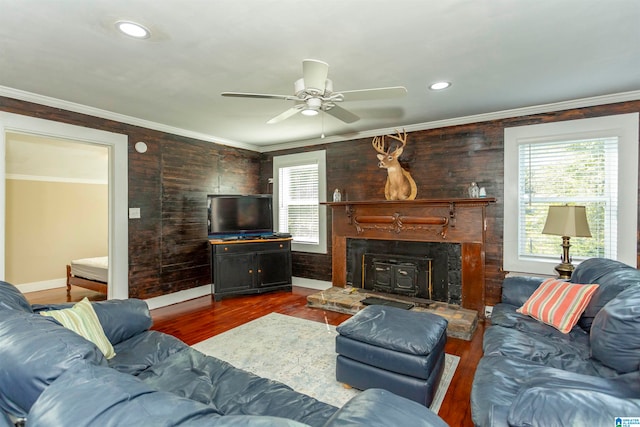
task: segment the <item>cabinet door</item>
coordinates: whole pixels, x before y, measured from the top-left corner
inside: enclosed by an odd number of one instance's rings
[[[256,273],[254,265],[256,256],[252,253],[246,254],[239,253],[229,254],[219,255],[215,257],[215,270],[214,293],[226,293],[241,290],[252,289],[253,283]]]
[[[258,276],[257,287],[267,286],[278,285],[291,283],[291,253],[287,250],[281,250],[277,251],[268,251],[257,253],[258,261]]]

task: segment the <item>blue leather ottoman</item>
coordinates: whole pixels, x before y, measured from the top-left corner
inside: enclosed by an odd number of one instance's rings
[[[337,327],[336,348],[337,355],[336,377],[338,381],[358,389],[382,388],[422,404],[428,407],[431,403],[444,368],[444,364],[447,320],[432,313],[410,311],[388,306],[372,305],[365,308]]]

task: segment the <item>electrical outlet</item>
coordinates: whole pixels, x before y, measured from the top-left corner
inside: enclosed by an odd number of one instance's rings
[[[485,318],[491,318],[493,309],[493,306],[485,306],[484,314]]]

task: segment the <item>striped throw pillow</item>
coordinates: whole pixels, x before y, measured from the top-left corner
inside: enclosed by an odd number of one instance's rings
[[[595,284],[584,285],[582,284],[577,284],[555,279],[546,279],[517,311],[518,312],[530,316],[544,323],[554,327],[564,334],[568,333],[578,321],[599,285]]]
[[[66,309],[44,311],[39,314],[52,317],[62,324],[66,328],[72,330],[86,339],[94,343],[101,351],[108,360],[115,356],[115,352],[113,347],[106,336],[98,318],[89,300],[85,297],[84,299],[77,303],[73,307]]]

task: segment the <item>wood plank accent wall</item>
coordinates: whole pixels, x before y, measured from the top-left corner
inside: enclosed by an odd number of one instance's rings
[[[195,241],[206,226],[203,195],[207,193],[263,193],[273,191],[267,180],[272,176],[272,156],[321,149],[327,149],[327,182],[329,191],[339,187],[347,200],[384,200],[385,171],[379,170],[370,137],[322,145],[262,154],[169,134],[122,123],[0,96],[0,110],[92,128],[126,134],[129,138],[129,206],[142,208],[143,220],[129,221],[129,287],[131,297],[152,297],[209,283],[207,252],[198,250],[206,244],[206,235],[200,243]],[[493,305],[500,300],[500,285],[505,274],[502,270],[503,190],[503,136],[505,127],[509,127],[635,112],[640,112],[640,101],[619,103],[411,132],[401,160],[402,165],[409,169],[417,184],[419,198],[445,198],[466,197],[466,188],[472,180],[487,189],[488,196],[497,198],[497,203],[487,208],[485,304]],[[293,275],[301,277],[331,281],[331,214],[328,214],[328,254],[313,254],[293,253]],[[134,151],[133,143],[144,140],[150,148],[143,156]]]
[[[131,297],[149,298],[191,288],[210,283],[209,249],[207,245],[206,222],[206,193],[254,193],[263,192],[265,187],[260,188],[260,153],[238,149],[81,114],[12,99],[0,96],[0,110],[97,129],[125,134],[129,137],[128,156],[128,194],[130,207],[141,207],[142,219],[129,220],[129,293]],[[143,154],[137,153],[133,147],[136,141],[145,141],[149,150]]]
[[[408,136],[408,142],[400,161],[411,173],[418,186],[418,198],[446,198],[467,197],[467,187],[473,181],[486,188],[488,197],[497,197],[497,203],[487,207],[485,305],[493,305],[501,300],[501,283],[506,273],[502,270],[503,216],[504,128],[636,112],[640,112],[640,101],[627,102],[527,116],[410,132]],[[266,180],[271,174],[271,156],[325,148],[327,152],[327,187],[330,194],[336,187],[343,191],[343,199],[354,201],[383,200],[386,172],[377,167],[376,153],[371,145],[371,137],[299,149],[270,152],[263,161],[262,179]],[[294,275],[322,280],[331,281],[331,263],[326,261],[330,255],[303,254],[293,252]],[[328,223],[328,238],[331,245],[331,218],[329,214]]]

